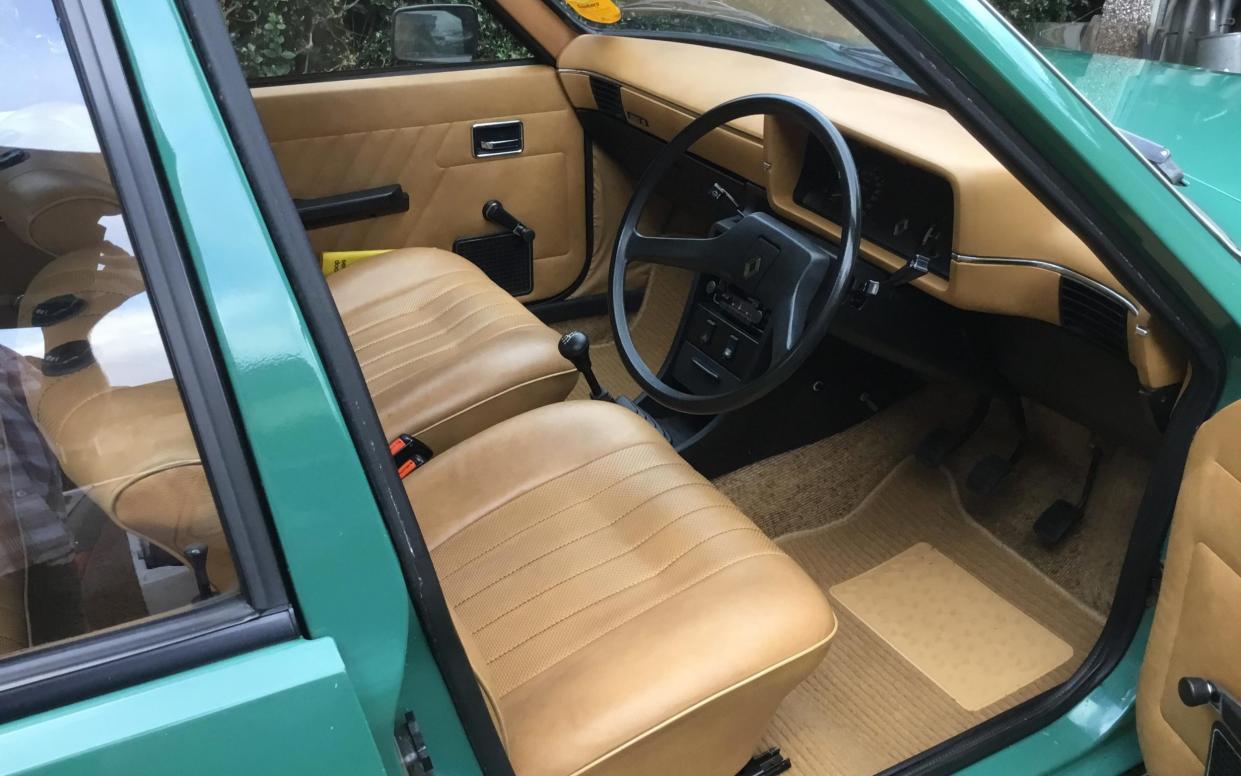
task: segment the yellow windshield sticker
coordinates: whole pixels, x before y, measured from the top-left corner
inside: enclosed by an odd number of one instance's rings
[[[330,275],[364,259],[388,252],[387,248],[383,250],[337,251],[330,251],[322,253],[321,264],[322,271],[325,276]]]
[[[586,20],[603,24],[613,24],[619,22],[621,18],[621,11],[613,0],[566,0],[567,5]]]

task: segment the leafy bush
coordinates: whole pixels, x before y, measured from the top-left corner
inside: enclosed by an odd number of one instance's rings
[[[1069,22],[1085,17],[1102,6],[1102,0],[1091,2],[1087,0],[991,0],[991,4],[1021,30],[1027,30],[1035,24],[1049,22]]]
[[[301,74],[386,68],[397,64],[391,54],[391,19],[394,9],[412,4],[407,0],[221,0],[221,7],[243,69],[249,78],[265,78]],[[477,59],[483,61],[507,60],[530,57],[528,49],[501,25],[479,0],[463,0],[480,11],[480,38]]]

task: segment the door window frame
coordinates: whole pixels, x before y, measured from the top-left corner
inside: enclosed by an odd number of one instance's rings
[[[204,467],[239,577],[240,594],[221,596],[178,613],[142,620],[41,648],[33,648],[0,658],[0,724],[301,636],[269,527],[268,513],[188,259],[188,254],[174,218],[167,184],[156,165],[150,133],[138,109],[128,71],[117,44],[111,19],[100,0],[55,0],[54,5],[103,154],[122,205],[122,211]]]
[[[481,771],[494,776],[513,776],[513,770],[454,624],[426,543],[408,497],[392,463],[388,445],[356,355],[269,142],[216,0],[180,0],[183,24],[194,45],[222,117],[324,369],[391,540],[417,620],[425,636],[433,662],[451,696],[452,705]]]
[[[399,64],[381,68],[367,68],[252,78],[246,76],[246,81],[251,88],[297,84],[318,83],[371,78],[451,72],[531,65],[555,65],[555,59],[537,40],[517,24],[507,10],[494,0],[480,0],[480,4],[492,15],[496,23],[512,35],[530,51],[532,56],[506,60],[491,60],[444,65]]]

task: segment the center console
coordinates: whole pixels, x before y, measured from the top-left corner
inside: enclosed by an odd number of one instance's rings
[[[758,300],[748,297],[733,286],[712,277],[700,277],[695,285],[689,304],[680,342],[676,345],[669,376],[691,393],[714,394],[733,388],[763,371],[767,363],[765,353],[768,311]]]

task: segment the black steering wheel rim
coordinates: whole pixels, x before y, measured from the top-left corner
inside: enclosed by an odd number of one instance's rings
[[[613,249],[608,288],[609,315],[617,347],[625,367],[648,396],[669,409],[688,414],[714,415],[734,411],[763,397],[794,374],[823,339],[846,292],[859,245],[860,195],[857,169],[848,145],[835,125],[813,106],[794,98],[771,94],[756,94],[726,102],[700,115],[665,145],[642,174],[622,220]],[[831,265],[813,297],[816,303],[794,345],[774,361],[764,372],[732,389],[709,395],[691,394],[668,385],[643,361],[630,334],[624,303],[625,278],[632,248],[639,242],[644,246],[663,245],[676,253],[672,242],[705,242],[678,238],[647,238],[637,231],[638,221],[660,182],[691,146],[709,132],[735,119],[759,114],[787,116],[796,120],[825,148],[836,170],[842,198],[841,236]],[[690,264],[642,257],[648,261],[686,266]],[[703,266],[697,271],[711,271]]]

